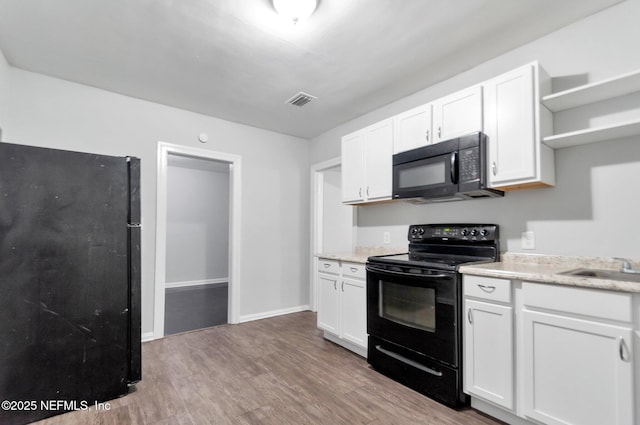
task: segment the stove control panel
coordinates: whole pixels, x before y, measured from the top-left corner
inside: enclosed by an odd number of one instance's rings
[[[412,242],[447,241],[464,241],[468,242],[481,241],[495,241],[499,239],[498,230],[498,226],[491,224],[426,224],[422,225],[409,225],[408,240]]]

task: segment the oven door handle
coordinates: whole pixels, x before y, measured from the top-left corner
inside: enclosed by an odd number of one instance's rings
[[[409,277],[426,277],[430,278],[439,279],[450,278],[450,275],[442,274],[420,274],[401,272],[393,271],[382,269],[377,268],[373,266],[367,265],[366,270],[372,272]]]
[[[379,351],[386,355],[406,364],[433,375],[440,377],[444,374],[443,373],[427,367],[419,363],[412,360],[392,351],[382,348],[379,344],[374,347]]]

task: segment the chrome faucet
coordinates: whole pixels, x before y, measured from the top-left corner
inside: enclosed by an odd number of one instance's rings
[[[636,269],[633,269],[628,259],[618,257],[614,257],[614,259],[622,261],[622,267],[620,271],[623,273],[636,274],[640,274],[640,270]]]

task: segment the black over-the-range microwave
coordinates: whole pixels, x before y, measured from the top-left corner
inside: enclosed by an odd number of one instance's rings
[[[489,188],[487,181],[487,139],[485,133],[477,132],[453,139],[403,152],[393,155],[393,199],[404,199],[420,203],[504,196],[504,192]]]

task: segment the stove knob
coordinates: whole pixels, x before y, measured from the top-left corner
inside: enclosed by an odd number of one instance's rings
[[[420,236],[421,235],[424,235],[425,231],[424,228],[419,228],[418,232]]]
[[[481,231],[481,235],[483,236],[487,236],[489,233],[490,232],[486,229],[482,229]]]
[[[466,228],[461,231],[462,236],[467,236],[469,233],[468,228],[467,230]]]
[[[479,233],[477,229],[473,229],[472,231],[471,229],[471,235],[473,236],[477,236],[478,234]]]
[[[412,228],[411,229],[411,233],[412,235],[416,235],[418,232],[418,228],[414,227]]]

